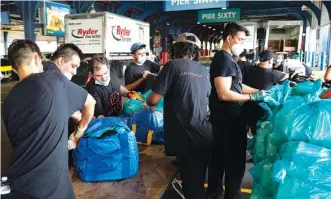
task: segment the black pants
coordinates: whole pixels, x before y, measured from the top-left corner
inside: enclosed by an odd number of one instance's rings
[[[244,116],[246,124],[249,126],[253,135],[256,135],[257,127],[257,122],[265,117],[266,113],[266,109],[265,111],[262,107],[261,108],[257,102],[246,102],[244,106]]]
[[[204,152],[201,151],[197,152],[190,152],[189,154],[183,155],[177,155],[177,159],[179,160],[180,170],[180,174],[182,179],[183,185],[183,190],[185,198],[186,199],[203,199],[205,196],[205,190],[204,186],[205,180],[206,170],[208,163],[210,152],[208,151]]]
[[[246,153],[247,138],[244,118],[241,116],[229,116],[225,117],[220,117],[211,121],[213,126],[214,142],[208,169],[208,180],[207,199],[221,199],[223,190],[222,183],[223,176],[225,173],[225,190],[224,199],[235,199],[240,198],[240,191],[242,179],[245,173]]]

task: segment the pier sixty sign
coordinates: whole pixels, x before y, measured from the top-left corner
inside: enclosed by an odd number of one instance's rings
[[[203,9],[214,8],[224,8],[228,7],[228,1],[224,0],[165,0],[165,11],[170,11],[189,10]]]
[[[208,23],[221,22],[240,21],[240,9],[238,8],[234,8],[232,9],[228,9],[224,10],[220,9],[210,10],[206,10],[198,11],[198,21],[201,23]]]

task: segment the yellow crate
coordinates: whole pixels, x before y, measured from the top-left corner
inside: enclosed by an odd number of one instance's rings
[[[7,72],[12,71],[12,66],[1,66],[1,72]]]

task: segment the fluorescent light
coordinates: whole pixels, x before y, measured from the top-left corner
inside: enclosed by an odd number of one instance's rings
[[[224,10],[228,8],[223,7],[222,9]]]
[[[213,28],[209,26],[208,28],[210,29]]]
[[[205,23],[203,26],[204,27],[206,27]]]
[[[197,22],[197,24],[200,24],[200,22]]]
[[[217,29],[213,28],[214,31]]]
[[[91,6],[90,14],[91,13],[95,13],[96,11],[94,7],[94,2]]]

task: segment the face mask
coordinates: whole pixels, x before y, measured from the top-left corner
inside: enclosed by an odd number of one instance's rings
[[[138,65],[139,64],[143,64],[146,60],[146,57],[139,57],[137,60]]]
[[[64,76],[68,78],[70,81],[72,79],[73,75],[72,74],[68,72],[64,72]]]
[[[240,44],[236,44],[231,47],[231,52],[232,50],[233,55],[238,56],[244,51],[244,46]]]
[[[279,64],[281,63],[281,60],[276,60],[276,63]]]
[[[110,80],[105,82],[102,82],[95,79],[95,83],[96,85],[107,86],[109,85]]]
[[[107,86],[109,85],[111,78],[110,79],[110,75],[109,73],[108,80],[104,82],[100,81],[98,81],[98,80],[94,78],[95,82],[96,85]]]

